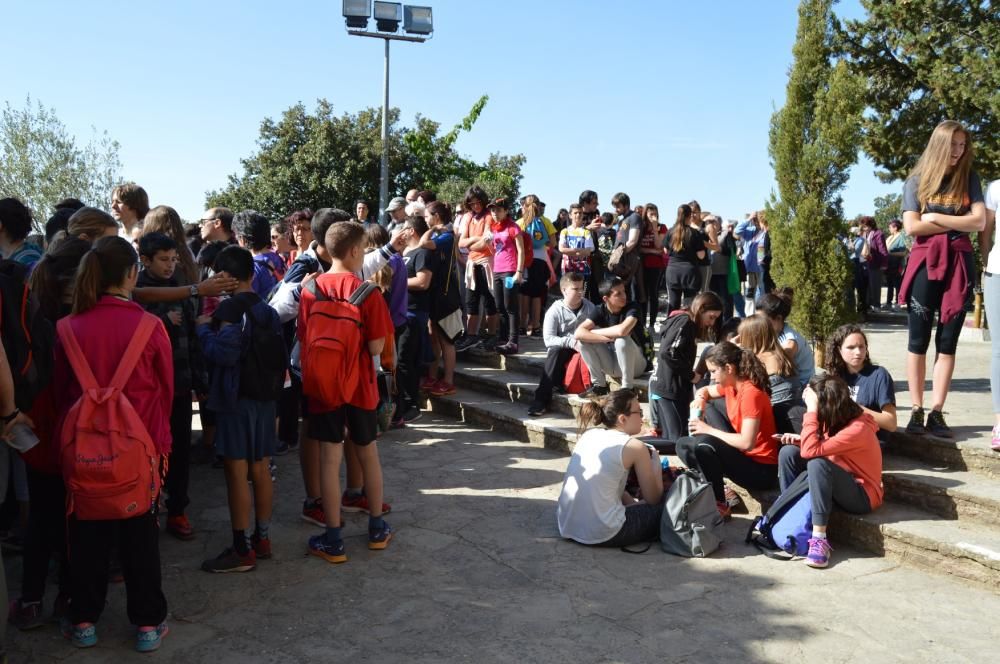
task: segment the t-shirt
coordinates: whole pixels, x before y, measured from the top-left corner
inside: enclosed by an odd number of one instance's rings
[[[988,186],[985,197],[986,207],[990,210],[996,211],[1000,205],[1000,180],[995,180]],[[989,254],[985,270],[993,274],[1000,274],[1000,242],[995,241]]]
[[[632,212],[624,216],[620,221],[617,228],[615,239],[615,246],[626,243],[630,234],[632,229],[639,229],[641,232],[641,221],[639,217],[636,213]]]
[[[920,213],[933,212],[956,216],[966,215],[974,203],[984,202],[981,182],[978,175],[970,172],[966,197],[961,200],[951,198],[945,193],[950,185],[948,180],[943,182],[939,193],[930,197],[923,209],[921,209],[917,191],[919,182],[918,177],[912,176],[906,180],[904,185],[902,210]],[[964,232],[951,230],[946,235],[952,240],[962,236]],[[925,240],[923,236],[916,241]]]
[[[683,239],[683,243],[680,250],[676,250],[673,245],[672,234],[668,236],[667,241],[670,264],[679,266],[688,265],[698,265],[703,261],[696,256],[699,251],[705,251],[704,236],[701,231],[689,227]]]
[[[523,236],[523,232],[518,225],[506,217],[500,224],[495,224],[491,226],[492,243],[494,252],[494,273],[512,273],[518,271],[518,252],[516,243],[519,236]]]
[[[740,434],[744,418],[758,419],[760,424],[753,448],[743,453],[760,464],[778,464],[778,443],[771,437],[777,432],[771,403],[767,394],[747,380],[736,386],[726,386],[720,390],[725,398],[727,415],[735,431]]]
[[[379,398],[374,362],[367,348],[367,342],[388,337],[395,330],[384,298],[374,293],[365,299],[360,308],[361,330],[363,341],[361,354],[357,360],[360,364],[359,384],[354,395],[347,400],[347,404],[365,410],[373,410],[378,406]],[[317,276],[316,287],[330,298],[348,299],[362,283],[361,279],[350,273],[327,274]],[[307,289],[303,289],[300,302],[299,325],[299,338],[304,339],[309,323],[309,313],[316,299]]]
[[[594,323],[594,329],[598,329],[612,327],[618,325],[630,317],[636,318],[638,322],[633,326],[630,336],[640,348],[643,348],[644,342],[641,318],[640,318],[638,305],[634,303],[628,303],[617,313],[612,313],[608,310],[607,305],[602,303],[587,319]]]
[[[879,413],[885,405],[896,405],[893,380],[889,372],[883,367],[869,364],[856,374],[848,374],[844,378],[850,389],[852,399],[859,405]]]
[[[533,258],[542,260],[546,259],[549,240],[557,235],[556,230],[549,220],[543,217],[537,217],[529,223],[523,218],[517,221],[518,225],[532,241]]]
[[[617,534],[625,522],[625,509],[621,500],[629,474],[624,466],[623,457],[624,447],[631,436],[623,432],[601,428],[594,428],[585,432],[577,442],[567,468],[557,507],[557,522],[561,536],[585,544],[599,544],[607,541]]]
[[[659,223],[655,232],[646,232],[645,227],[640,242],[640,249],[646,249],[657,247],[662,247],[663,239],[667,232],[667,227]],[[643,266],[647,268],[657,269],[661,269],[665,268],[667,263],[665,255],[661,250],[659,254],[653,254],[643,253],[642,258]]]
[[[584,227],[575,227],[571,226],[561,230],[559,246],[574,249],[595,249],[591,232]],[[585,278],[590,276],[591,269],[590,256],[583,258],[572,257],[562,254],[562,270],[564,274],[572,272],[583,274]]]
[[[436,265],[435,254],[433,250],[418,248],[403,254],[403,260],[406,266],[408,278],[416,277],[421,271],[430,271],[433,277]],[[416,290],[408,289],[408,311],[413,312],[430,313],[431,290]]]
[[[796,377],[801,386],[805,387],[815,372],[815,358],[811,347],[803,336],[786,323],[778,336],[779,345],[783,345],[788,341],[793,339],[796,343],[796,355],[791,358],[797,373]]]
[[[479,217],[475,217],[471,212],[466,215],[466,219],[463,223],[465,228],[465,237],[482,237],[488,229],[491,216],[489,213],[484,211]],[[484,250],[469,250],[469,260],[476,262],[481,262],[490,258],[493,254],[492,243],[486,243]]]

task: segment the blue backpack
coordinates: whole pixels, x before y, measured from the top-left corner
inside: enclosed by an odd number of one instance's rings
[[[776,552],[782,551],[792,557],[805,555],[808,550],[808,541],[812,533],[812,523],[811,500],[807,472],[803,471],[781,494],[764,515],[756,518],[748,531],[745,542],[754,544],[765,555],[786,560],[791,559]]]

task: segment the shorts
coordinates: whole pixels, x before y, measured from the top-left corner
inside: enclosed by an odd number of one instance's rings
[[[492,284],[487,280],[485,266],[469,263],[466,268],[473,270],[474,289],[466,288],[466,310],[469,316],[478,316],[480,312],[480,303],[482,300],[485,316],[493,316],[497,314],[497,307],[492,291]]]
[[[349,433],[351,442],[359,446],[367,446],[375,440],[378,432],[377,425],[377,411],[364,409],[346,404],[334,410],[314,414],[310,413],[307,417],[307,434],[309,438],[322,442],[335,443],[343,443],[345,439],[345,426]]]
[[[548,263],[542,259],[535,258],[532,262],[528,269],[527,278],[526,282],[522,284],[520,293],[530,298],[541,298],[545,296],[548,290],[548,282],[550,275]]]
[[[217,413],[217,426],[214,442],[216,454],[228,459],[237,459],[252,462],[273,456],[277,445],[277,436],[275,424],[277,414],[275,401],[258,401],[240,397],[234,411]]]

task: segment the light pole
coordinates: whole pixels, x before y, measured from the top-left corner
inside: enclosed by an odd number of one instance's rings
[[[389,174],[388,131],[390,57],[390,41],[401,41],[422,43],[429,39],[433,32],[432,8],[423,6],[403,6],[401,3],[374,1],[374,10],[377,32],[367,31],[368,20],[372,15],[372,0],[343,0],[343,10],[348,34],[356,36],[383,39],[385,43],[384,48],[384,68],[382,122],[382,149],[380,175],[379,204],[379,214],[383,213],[389,202]],[[401,20],[406,35],[397,34]]]

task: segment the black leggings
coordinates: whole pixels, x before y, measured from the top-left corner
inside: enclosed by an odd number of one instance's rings
[[[31,500],[23,557],[22,592],[21,597],[23,602],[42,601],[51,560],[54,555],[58,566],[58,586],[60,595],[70,596],[70,572],[66,545],[65,484],[61,475],[44,473],[34,469],[29,465],[26,470]]]
[[[661,437],[670,440],[675,441],[688,434],[688,422],[690,414],[690,401],[661,398],[656,399],[650,399],[650,405],[656,416],[658,428],[661,433]]]
[[[938,354],[952,355],[956,353],[959,338],[966,316],[965,309],[947,323],[940,322],[939,315],[943,297],[949,280],[954,275],[946,275],[945,281],[932,281],[927,278],[926,263],[918,267],[911,286],[908,301],[909,352],[919,355],[926,355],[935,321],[937,321],[937,328],[935,336],[935,346]],[[966,263],[967,275],[974,275],[971,252],[962,253]],[[964,297],[965,308],[971,303],[972,293],[971,280]]]
[[[409,316],[406,324],[397,329],[397,417],[401,417],[409,408],[415,406],[419,408],[420,402],[419,386],[420,374],[420,361],[421,339],[427,335],[423,332],[427,324],[427,318],[425,314],[420,316]]]
[[[509,341],[518,344],[519,308],[519,302],[520,284],[514,284],[510,289],[505,286],[505,279],[514,275],[510,272],[494,273],[493,290],[494,296],[501,318],[498,334],[498,342],[503,343]]]
[[[659,539],[660,523],[664,504],[664,500],[657,504],[643,503],[626,507],[625,514],[626,520],[617,534],[608,540],[596,545],[603,547],[623,547]]]
[[[700,470],[707,481],[711,482],[717,502],[725,501],[723,478],[728,476],[735,484],[748,489],[771,489],[777,482],[777,464],[760,464],[739,450],[712,436],[705,434],[682,438],[676,442],[676,454],[688,468]]]
[[[165,484],[167,494],[166,503],[168,516],[182,516],[189,503],[189,487],[192,426],[192,402],[189,392],[176,396],[173,402],[170,420],[172,443]]]
[[[659,313],[659,294],[660,290],[659,286],[664,272],[662,268],[642,266],[642,282],[644,287],[646,299],[645,306],[641,320],[645,320],[645,314],[648,310],[648,324],[651,328],[655,323]]]

